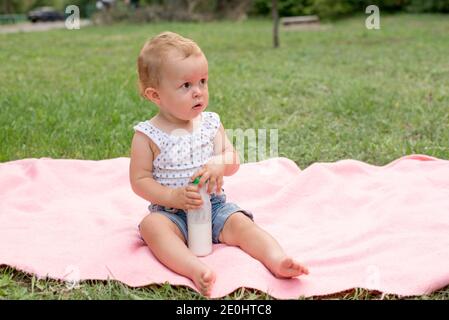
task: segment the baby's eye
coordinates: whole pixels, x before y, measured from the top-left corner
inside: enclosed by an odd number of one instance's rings
[[[191,86],[191,84],[187,82],[183,84],[182,87],[182,88],[187,89],[189,89]]]
[[[207,83],[207,79],[201,79],[200,82],[201,85],[205,85]]]

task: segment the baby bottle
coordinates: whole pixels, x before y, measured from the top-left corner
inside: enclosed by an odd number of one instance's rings
[[[188,210],[187,216],[188,238],[188,248],[197,256],[206,256],[212,252],[212,218],[210,197],[208,193],[205,184],[198,190],[201,196],[203,204],[200,208]],[[201,177],[197,177],[193,182],[197,186]]]

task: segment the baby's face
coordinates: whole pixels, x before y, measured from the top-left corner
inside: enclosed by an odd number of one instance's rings
[[[160,85],[158,89],[160,100],[160,107],[169,112],[174,116],[183,120],[190,120],[197,117],[203,111],[208,107],[208,64],[206,58],[203,54],[193,55],[187,58],[183,58],[178,54],[174,52],[169,54],[169,56],[163,66],[163,73]]]

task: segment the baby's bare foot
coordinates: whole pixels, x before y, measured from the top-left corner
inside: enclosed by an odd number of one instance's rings
[[[274,263],[270,269],[276,277],[283,278],[290,278],[299,276],[303,274],[310,274],[307,268],[296,261],[289,257],[284,257],[279,259]]]
[[[200,270],[194,275],[193,279],[192,279],[202,295],[206,296],[210,296],[212,287],[215,282],[216,278],[216,277],[215,273],[210,269],[207,268]]]

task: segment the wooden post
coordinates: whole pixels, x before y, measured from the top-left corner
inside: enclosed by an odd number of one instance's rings
[[[272,0],[272,7],[273,27],[273,44],[274,48],[278,48],[279,46],[279,22],[278,5],[277,7],[278,1],[276,0]]]

